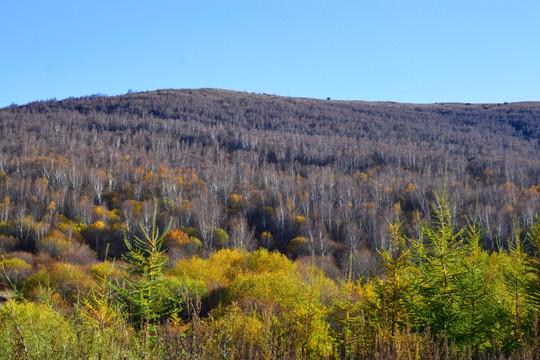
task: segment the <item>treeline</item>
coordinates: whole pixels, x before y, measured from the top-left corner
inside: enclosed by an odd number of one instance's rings
[[[253,252],[235,249],[221,249],[205,259],[197,256],[171,262],[161,246],[179,236],[178,232],[158,231],[153,215],[151,228],[132,242],[125,237],[127,251],[122,260],[102,262],[84,266],[52,261],[43,255],[31,257],[14,254],[0,262],[4,273],[2,279],[16,298],[0,307],[0,356],[4,359],[126,359],[398,359],[537,359],[540,354],[538,324],[540,304],[540,218],[536,219],[523,241],[517,238],[510,249],[499,253],[486,251],[479,243],[482,231],[473,220],[463,227],[457,227],[452,217],[452,203],[444,188],[435,197],[432,223],[420,226],[417,238],[405,237],[399,217],[388,224],[389,249],[379,251],[384,271],[381,276],[354,281],[350,275],[334,281],[310,263],[289,260],[282,254],[261,249]]]

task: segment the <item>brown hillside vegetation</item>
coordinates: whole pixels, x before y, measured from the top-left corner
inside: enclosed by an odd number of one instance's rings
[[[0,109],[0,241],[2,294],[13,299],[0,309],[0,326],[6,333],[0,348],[0,358],[350,358],[533,358],[538,355],[539,266],[540,226],[540,103],[468,104],[415,104],[307,99],[209,89],[163,90],[112,97],[100,96],[44,101]],[[50,328],[58,328],[62,336],[50,338]]]
[[[52,223],[57,214],[88,226],[101,219],[105,228],[123,224],[132,231],[143,217],[142,204],[160,199],[160,222],[173,217],[173,227],[193,228],[206,251],[223,245],[216,243],[216,233],[205,228],[222,228],[228,233],[255,234],[249,245],[255,247],[262,245],[286,253],[292,239],[320,237],[321,241],[308,241],[303,247],[294,242],[294,256],[309,253],[333,257],[331,262],[341,267],[350,249],[358,256],[385,246],[386,238],[386,218],[393,218],[397,207],[410,226],[429,218],[433,192],[442,185],[446,167],[450,193],[455,193],[457,221],[475,214],[485,231],[482,242],[489,249],[506,248],[508,239],[514,236],[513,222],[519,219],[521,227],[528,228],[539,209],[538,186],[540,182],[540,103],[482,104],[408,104],[318,100],[261,95],[211,89],[195,90],[167,90],[114,97],[97,96],[59,101],[38,102],[18,107],[14,106],[0,110],[0,168],[4,175],[0,195],[7,202],[4,219],[27,218],[33,222]],[[112,255],[117,254],[122,232],[107,231],[108,240],[95,239],[95,230],[81,234],[87,244],[102,255],[107,242],[111,243]],[[21,241],[24,250],[32,251],[41,235],[27,233]],[[92,208],[104,205],[100,216]],[[271,239],[263,240],[263,233],[271,234]],[[354,272],[365,274],[366,269],[357,268]]]

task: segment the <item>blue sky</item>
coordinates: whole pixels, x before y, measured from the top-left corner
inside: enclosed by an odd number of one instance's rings
[[[0,55],[0,107],[39,100],[101,93],[111,95],[125,94],[128,90],[143,91],[165,88],[193,88],[210,87],[252,92],[304,97],[425,103],[440,102],[492,102],[540,100],[540,1],[456,0],[406,1],[362,0],[350,1],[284,0],[160,1],[47,1],[3,0],[0,9],[0,37],[3,51]]]

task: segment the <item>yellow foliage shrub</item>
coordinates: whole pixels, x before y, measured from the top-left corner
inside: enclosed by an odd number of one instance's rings
[[[42,291],[50,286],[51,281],[49,273],[43,268],[42,269],[33,274],[25,279],[21,287],[22,292],[25,299],[32,300],[37,300],[40,296]],[[42,265],[39,266],[42,267]]]
[[[168,253],[171,260],[176,260],[182,257],[189,257],[198,254],[202,246],[202,242],[198,238],[189,235],[184,231],[180,229],[175,229],[170,231],[169,232],[164,241],[165,246],[168,248]]]
[[[110,223],[120,222],[121,220],[118,209],[113,209],[109,211],[106,207],[102,206],[96,206],[93,212],[97,215],[96,216],[103,219]]]
[[[24,261],[18,258],[4,258],[0,263],[2,268],[5,270],[18,269],[22,270],[26,270],[31,269],[31,265]]]
[[[247,265],[247,252],[236,249],[224,249],[214,253],[207,261],[196,256],[189,259],[181,259],[177,264],[174,273],[180,276],[184,274],[194,279],[198,279],[204,282],[209,289],[227,286],[233,280],[238,276],[246,271]]]
[[[22,281],[30,276],[32,271],[32,266],[23,260],[18,258],[4,258],[4,256],[0,262],[0,283],[4,286],[11,286],[11,284],[17,285]]]
[[[255,349],[260,350],[266,348],[265,343],[267,340],[264,335],[264,325],[257,313],[253,311],[246,313],[235,303],[227,307],[224,317],[219,317],[212,325],[218,332],[222,338],[228,338],[225,350],[230,358],[247,358],[248,356],[246,352],[250,349]]]
[[[63,299],[68,300],[80,294],[83,296],[88,293],[93,286],[95,286],[95,282],[90,275],[85,272],[83,267],[81,266],[63,263],[54,263],[50,269],[51,287],[63,297]]]
[[[57,230],[52,230],[49,234],[41,239],[35,244],[35,248],[37,252],[44,252],[48,253],[52,257],[57,257],[63,252],[67,250],[70,246],[69,242],[65,235],[61,232]]]
[[[239,205],[243,202],[244,198],[243,196],[232,193],[229,198],[228,201],[229,206],[234,208],[235,207]]]
[[[70,358],[68,351],[75,346],[77,338],[75,332],[67,319],[49,307],[43,304],[28,302],[18,303],[10,302],[0,309],[0,328],[3,334],[0,338],[0,359],[22,359],[27,357],[31,359],[59,359]],[[24,339],[24,348],[21,348],[20,338]]]
[[[81,230],[82,232],[81,227],[76,224],[64,222],[62,222],[58,224],[58,230],[60,231],[68,237],[70,237],[74,240],[79,243],[83,243],[85,241],[84,240],[80,232]]]
[[[96,206],[94,210],[94,213],[98,216],[100,217],[103,216],[104,212],[104,207],[102,206]]]
[[[89,266],[90,272],[94,279],[100,281],[106,278],[113,282],[121,282],[124,278],[128,276],[127,272],[114,264],[114,263],[109,261],[105,261]]]
[[[267,272],[263,273],[249,274],[240,275],[235,279],[227,290],[227,298],[231,301],[254,301],[260,303],[264,303],[268,305],[275,304],[282,306],[291,306],[298,301],[300,295],[300,291],[298,279],[290,274],[285,272],[280,272],[274,273]]]
[[[105,225],[103,221],[98,220],[90,225],[91,228],[99,230],[103,230],[105,227]]]
[[[276,252],[270,252],[265,249],[260,249],[248,255],[248,270],[252,272],[258,273],[271,272],[285,272],[293,275],[296,270],[296,264],[288,260],[286,256],[280,253]]]

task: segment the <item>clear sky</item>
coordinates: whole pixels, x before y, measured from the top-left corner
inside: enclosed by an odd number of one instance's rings
[[[540,100],[540,1],[458,0],[400,1],[368,0],[343,1],[337,0],[233,0],[147,1],[2,0],[0,8],[0,107],[37,100],[88,95],[98,93],[112,95],[166,88],[193,88],[210,87],[269,94],[321,98],[429,103],[436,102],[492,102]]]

